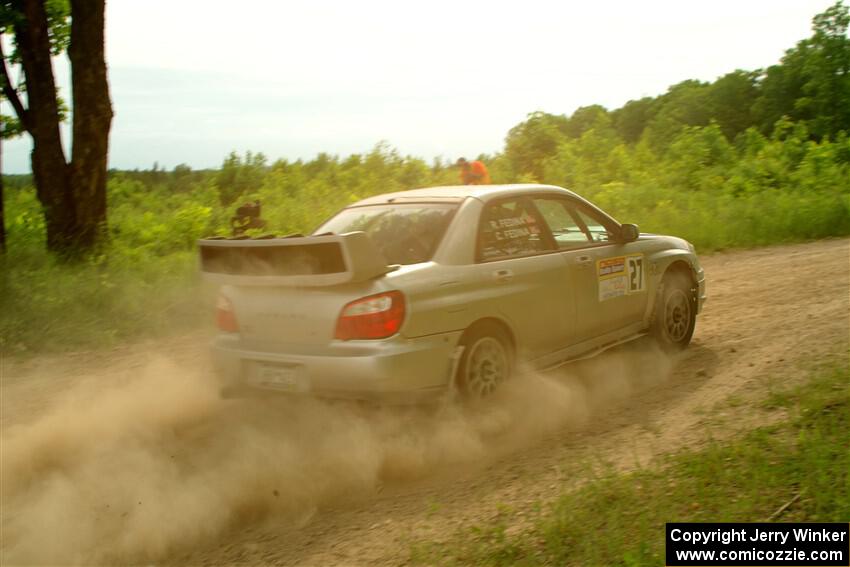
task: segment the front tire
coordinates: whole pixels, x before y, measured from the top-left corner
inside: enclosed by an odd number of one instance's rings
[[[691,279],[684,274],[677,271],[664,276],[653,323],[652,332],[658,342],[665,350],[676,351],[684,349],[690,342],[695,329],[696,311],[696,303]]]
[[[482,399],[490,396],[502,382],[510,378],[513,370],[513,355],[511,341],[502,329],[494,325],[482,325],[468,330],[459,343],[464,349],[457,371],[456,385],[461,398],[468,400]]]

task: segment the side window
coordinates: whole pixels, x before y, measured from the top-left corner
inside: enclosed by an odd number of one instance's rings
[[[581,223],[585,225],[588,231],[589,236],[593,242],[608,242],[614,239],[614,231],[609,221],[600,216],[594,211],[588,210],[581,207],[577,207],[576,212]]]
[[[529,198],[519,198],[500,201],[489,205],[484,209],[479,227],[478,244],[478,261],[484,261],[499,258],[519,257],[554,250],[554,246],[543,222]]]
[[[582,223],[570,203],[564,199],[542,198],[535,198],[534,202],[547,224],[559,249],[567,249],[585,247],[591,243],[590,234],[586,229],[586,224]]]

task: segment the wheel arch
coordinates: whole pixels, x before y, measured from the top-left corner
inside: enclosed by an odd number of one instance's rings
[[[659,344],[666,350],[678,350],[687,346],[690,342],[694,332],[698,301],[698,283],[692,265],[684,259],[675,259],[667,266],[661,275],[654,302],[650,324],[650,331],[659,340]],[[672,289],[689,290],[691,308],[687,314],[688,322],[681,337],[671,337],[667,334],[670,330],[665,328],[667,324],[665,317],[666,310],[665,306],[668,284]],[[674,324],[679,325],[678,316]]]
[[[658,280],[658,284],[652,302],[652,315],[654,318],[655,307],[664,289],[664,285],[669,279],[678,275],[685,277],[690,284],[693,296],[691,300],[696,301],[696,297],[697,293],[696,289],[698,284],[691,264],[684,258],[679,257],[673,259],[662,271]]]
[[[463,399],[469,395],[463,376],[468,361],[467,357],[469,354],[467,349],[472,347],[475,337],[487,336],[496,333],[506,336],[508,342],[507,349],[508,366],[507,375],[511,375],[517,364],[517,349],[516,338],[509,324],[500,318],[490,316],[477,319],[464,330],[458,342],[458,348],[450,379],[450,387],[454,395],[460,395]]]
[[[692,285],[696,286],[697,283],[693,268],[686,260],[680,258],[672,261],[665,269],[662,275],[661,281],[663,282],[666,278],[671,277],[675,274],[681,274],[688,278]]]
[[[515,357],[517,350],[517,342],[515,334],[511,326],[501,319],[496,317],[483,317],[468,325],[462,334],[460,340],[461,341],[477,330],[492,327],[498,328],[507,336],[510,342],[510,346]]]
[[[693,300],[697,302],[697,291],[698,285],[692,264],[685,255],[681,254],[670,255],[666,254],[656,259],[667,262],[664,267],[656,272],[655,289],[647,304],[646,319],[648,326],[652,324],[654,320],[657,305],[664,288],[665,281],[679,273],[688,279],[692,287]]]

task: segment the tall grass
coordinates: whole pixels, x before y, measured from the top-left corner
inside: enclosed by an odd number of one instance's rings
[[[134,262],[108,253],[87,263],[67,266],[42,253],[27,255],[11,254],[0,265],[3,271],[0,284],[0,351],[9,354],[20,354],[32,351],[61,351],[113,345],[134,337],[170,333],[196,327],[210,319],[211,290],[200,284],[193,252],[181,251],[160,257],[155,256]]]

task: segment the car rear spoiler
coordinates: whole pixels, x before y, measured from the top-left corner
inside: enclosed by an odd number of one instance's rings
[[[396,266],[388,266],[386,260],[365,232],[352,232],[338,235],[303,236],[275,238],[241,239],[211,238],[198,240],[202,275],[206,279],[217,283],[239,285],[328,286],[368,280],[392,271]]]

